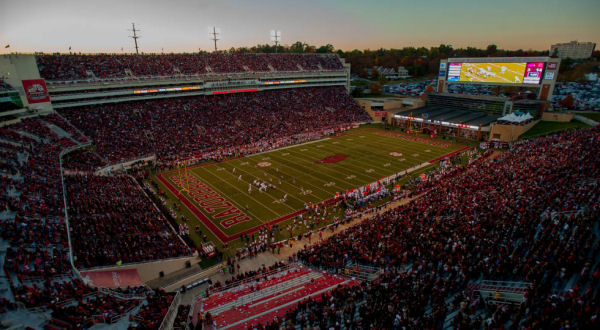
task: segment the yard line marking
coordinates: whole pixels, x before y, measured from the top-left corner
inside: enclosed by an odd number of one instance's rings
[[[350,174],[352,174],[356,173],[356,174],[360,173],[365,170],[364,169],[364,168],[354,164],[352,161],[352,163],[348,162],[343,165],[343,168],[346,169],[353,168],[357,170],[352,170]],[[382,170],[386,173],[390,170],[386,169],[382,169],[376,162],[370,161],[366,158],[356,158],[356,160],[359,160],[368,165],[372,167],[374,167],[378,168]],[[325,149],[328,151],[333,153],[337,153],[337,149]],[[367,181],[371,180],[372,178],[362,176],[367,179]],[[337,170],[342,171],[342,168]]]
[[[262,179],[256,175],[253,175],[247,171],[246,171],[242,169],[239,170],[255,178]],[[267,192],[267,196],[268,195],[275,200],[279,198],[270,193],[272,192]],[[297,211],[297,209],[287,204],[282,204],[295,211]],[[282,189],[277,188],[276,190],[279,191],[283,191],[281,192],[287,193],[287,191]],[[237,180],[237,176],[232,173],[229,173],[229,174]],[[250,184],[252,183],[249,181],[245,181],[242,175],[242,181],[243,181]],[[301,200],[296,198],[297,197],[292,196],[302,203],[305,203]],[[278,178],[270,174],[267,174],[267,178],[269,176],[273,177]],[[252,195],[244,193],[247,196],[252,196]],[[230,183],[231,186],[235,186],[234,185]]]
[[[356,185],[352,183],[340,178],[336,178],[327,174],[323,172],[320,172],[321,175],[326,176],[334,180],[340,180],[344,181],[354,187]],[[305,163],[308,162],[304,159],[303,158],[292,155],[291,154],[292,157],[301,160],[297,163]],[[307,172],[302,174],[307,174],[314,178],[318,179],[318,181],[322,181],[322,179],[320,179],[314,175],[311,174]],[[295,170],[298,172],[299,172],[299,170]]]
[[[244,192],[238,189],[230,184],[225,180],[224,180],[218,176],[209,171],[205,171],[208,173],[212,176],[213,176],[219,180],[224,182],[228,185],[231,186],[236,190],[249,197],[256,202],[256,203],[261,205],[272,213],[277,217],[279,216],[279,213],[273,210],[261,202],[257,200],[250,195],[244,194]],[[244,213],[246,207],[239,205],[239,203],[232,198],[228,197],[228,200],[240,206],[240,210]],[[224,196],[230,196],[227,194],[225,194],[220,190],[216,188],[211,184],[211,188],[219,192]],[[201,176],[200,176],[196,173],[192,171],[192,174],[199,179],[202,180]],[[254,214],[252,213],[256,220],[263,222],[260,217],[258,217]],[[251,213],[249,210],[247,212]],[[207,184],[206,180],[204,180]]]
[[[295,196],[295,193],[289,192],[288,190],[280,189],[279,188],[276,190],[289,194],[288,197],[292,197],[303,204],[306,202],[300,199]],[[254,178],[257,178],[262,180],[259,176],[249,172],[242,169],[239,170],[243,172]],[[276,179],[280,179],[274,175],[267,173],[267,177],[272,177]],[[284,181],[280,187],[284,184],[294,187],[294,186]],[[250,184],[252,183],[249,181],[244,180],[242,175],[242,181],[243,181]],[[293,209],[293,210],[297,210],[291,206],[287,204],[283,204]],[[318,199],[320,199],[320,196],[312,195]],[[271,196],[275,199],[277,198],[276,197],[272,195]]]
[[[257,216],[249,210],[246,211],[245,206],[242,205],[238,202],[231,198],[230,198],[228,194],[226,194],[219,189],[218,189],[212,184],[205,180],[198,174],[194,172],[191,174],[204,183],[209,186],[214,190],[220,193],[222,197],[227,199],[227,201],[231,202],[231,203],[236,205],[240,211],[244,212],[248,212],[251,215],[257,220],[262,222],[258,216]],[[189,200],[192,201],[194,200],[188,196],[185,197]],[[215,175],[209,172],[213,176]],[[205,214],[205,216],[209,217],[209,216]],[[275,215],[277,216],[277,212]],[[218,176],[215,176],[216,177],[218,178]],[[272,210],[269,211],[273,212]],[[212,219],[215,220],[217,219]]]
[[[269,150],[245,156],[247,158],[253,157],[256,156],[267,153],[276,152],[287,149],[292,148],[298,147],[304,145],[312,144],[314,143],[326,141],[332,139],[329,137],[325,137],[325,138],[309,141],[297,144],[294,144],[282,147]]]
[[[358,166],[351,163],[347,163],[342,166],[336,169],[343,175],[349,174],[354,174],[359,175],[364,171],[364,168]],[[343,179],[346,176],[337,177],[333,177],[324,172],[319,172],[319,174],[323,175],[338,181],[344,181],[349,184],[352,188],[356,187],[357,183],[352,183],[348,181]],[[361,179],[357,179],[361,182],[357,184],[361,186],[362,181],[371,182],[373,178],[368,176],[361,175]],[[299,159],[298,163],[310,163],[305,158],[295,157]],[[357,170],[350,170],[350,173],[348,173],[347,169],[354,168]],[[314,153],[310,153],[311,155],[315,155]],[[345,187],[340,186],[341,189]],[[326,150],[330,151],[329,149]]]
[[[277,160],[277,156],[273,155],[275,160],[276,160],[282,165],[296,172],[301,173],[301,175],[307,175],[312,177],[318,179],[318,181],[323,181],[318,178],[312,175],[308,172],[303,172],[300,170],[295,168],[288,165],[287,166],[286,160],[282,159],[281,160]],[[315,185],[309,182],[305,182],[306,184],[311,186],[321,191],[326,193],[327,195],[331,195],[331,193],[326,190],[322,189]],[[316,197],[320,200],[320,199],[322,199],[315,195],[312,195]]]

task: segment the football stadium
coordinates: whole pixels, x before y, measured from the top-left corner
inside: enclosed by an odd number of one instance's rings
[[[0,56],[0,215],[0,329],[591,329],[600,327],[600,118],[593,102],[572,100],[574,96],[598,93],[597,83],[565,82],[561,76],[576,64],[549,53],[467,48],[443,52],[444,47],[433,47],[430,56],[410,54],[410,81],[395,82],[367,76],[356,51],[346,53],[340,49],[280,45],[280,31],[270,31],[274,47],[217,50],[219,29],[210,28],[211,51],[145,53],[138,50],[138,29],[131,27],[133,51],[88,52],[12,51],[9,44]],[[375,66],[392,57],[382,48],[375,55]],[[428,76],[415,68],[426,60],[432,73]],[[359,85],[370,91],[367,97],[354,91]]]

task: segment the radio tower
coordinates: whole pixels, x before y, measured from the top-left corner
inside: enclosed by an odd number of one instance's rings
[[[275,45],[275,53],[277,53],[278,48],[278,44],[281,38],[281,32],[277,30],[271,30],[271,41],[274,41]]]
[[[214,51],[217,52],[217,41],[221,39],[219,39],[216,37],[220,34],[217,31],[216,27],[213,26],[212,32],[210,32],[210,35],[213,37],[209,40],[213,40],[214,42]]]
[[[136,54],[139,55],[139,50],[138,43],[137,39],[141,37],[142,36],[138,36],[136,32],[138,32],[141,30],[136,30],[135,27],[135,23],[132,23],[132,26],[133,36],[129,36],[133,39],[134,39],[135,44]]]

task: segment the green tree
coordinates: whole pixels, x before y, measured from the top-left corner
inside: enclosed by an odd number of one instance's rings
[[[316,50],[317,53],[332,53],[334,52],[334,48],[333,45],[329,44],[326,44],[326,45],[318,47]]]
[[[378,83],[373,83],[368,86],[370,87],[368,87],[372,95],[381,95],[382,93],[382,89],[380,84]]]
[[[497,45],[493,44],[487,46],[486,51],[487,56],[496,56],[498,49],[497,50]]]

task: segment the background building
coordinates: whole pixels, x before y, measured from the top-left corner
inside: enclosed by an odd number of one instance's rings
[[[550,53],[551,56],[554,56],[555,52],[558,57],[562,59],[566,58],[577,59],[585,59],[591,57],[596,45],[595,43],[591,42],[584,42],[572,41],[568,43],[562,43],[556,44],[551,46]]]

